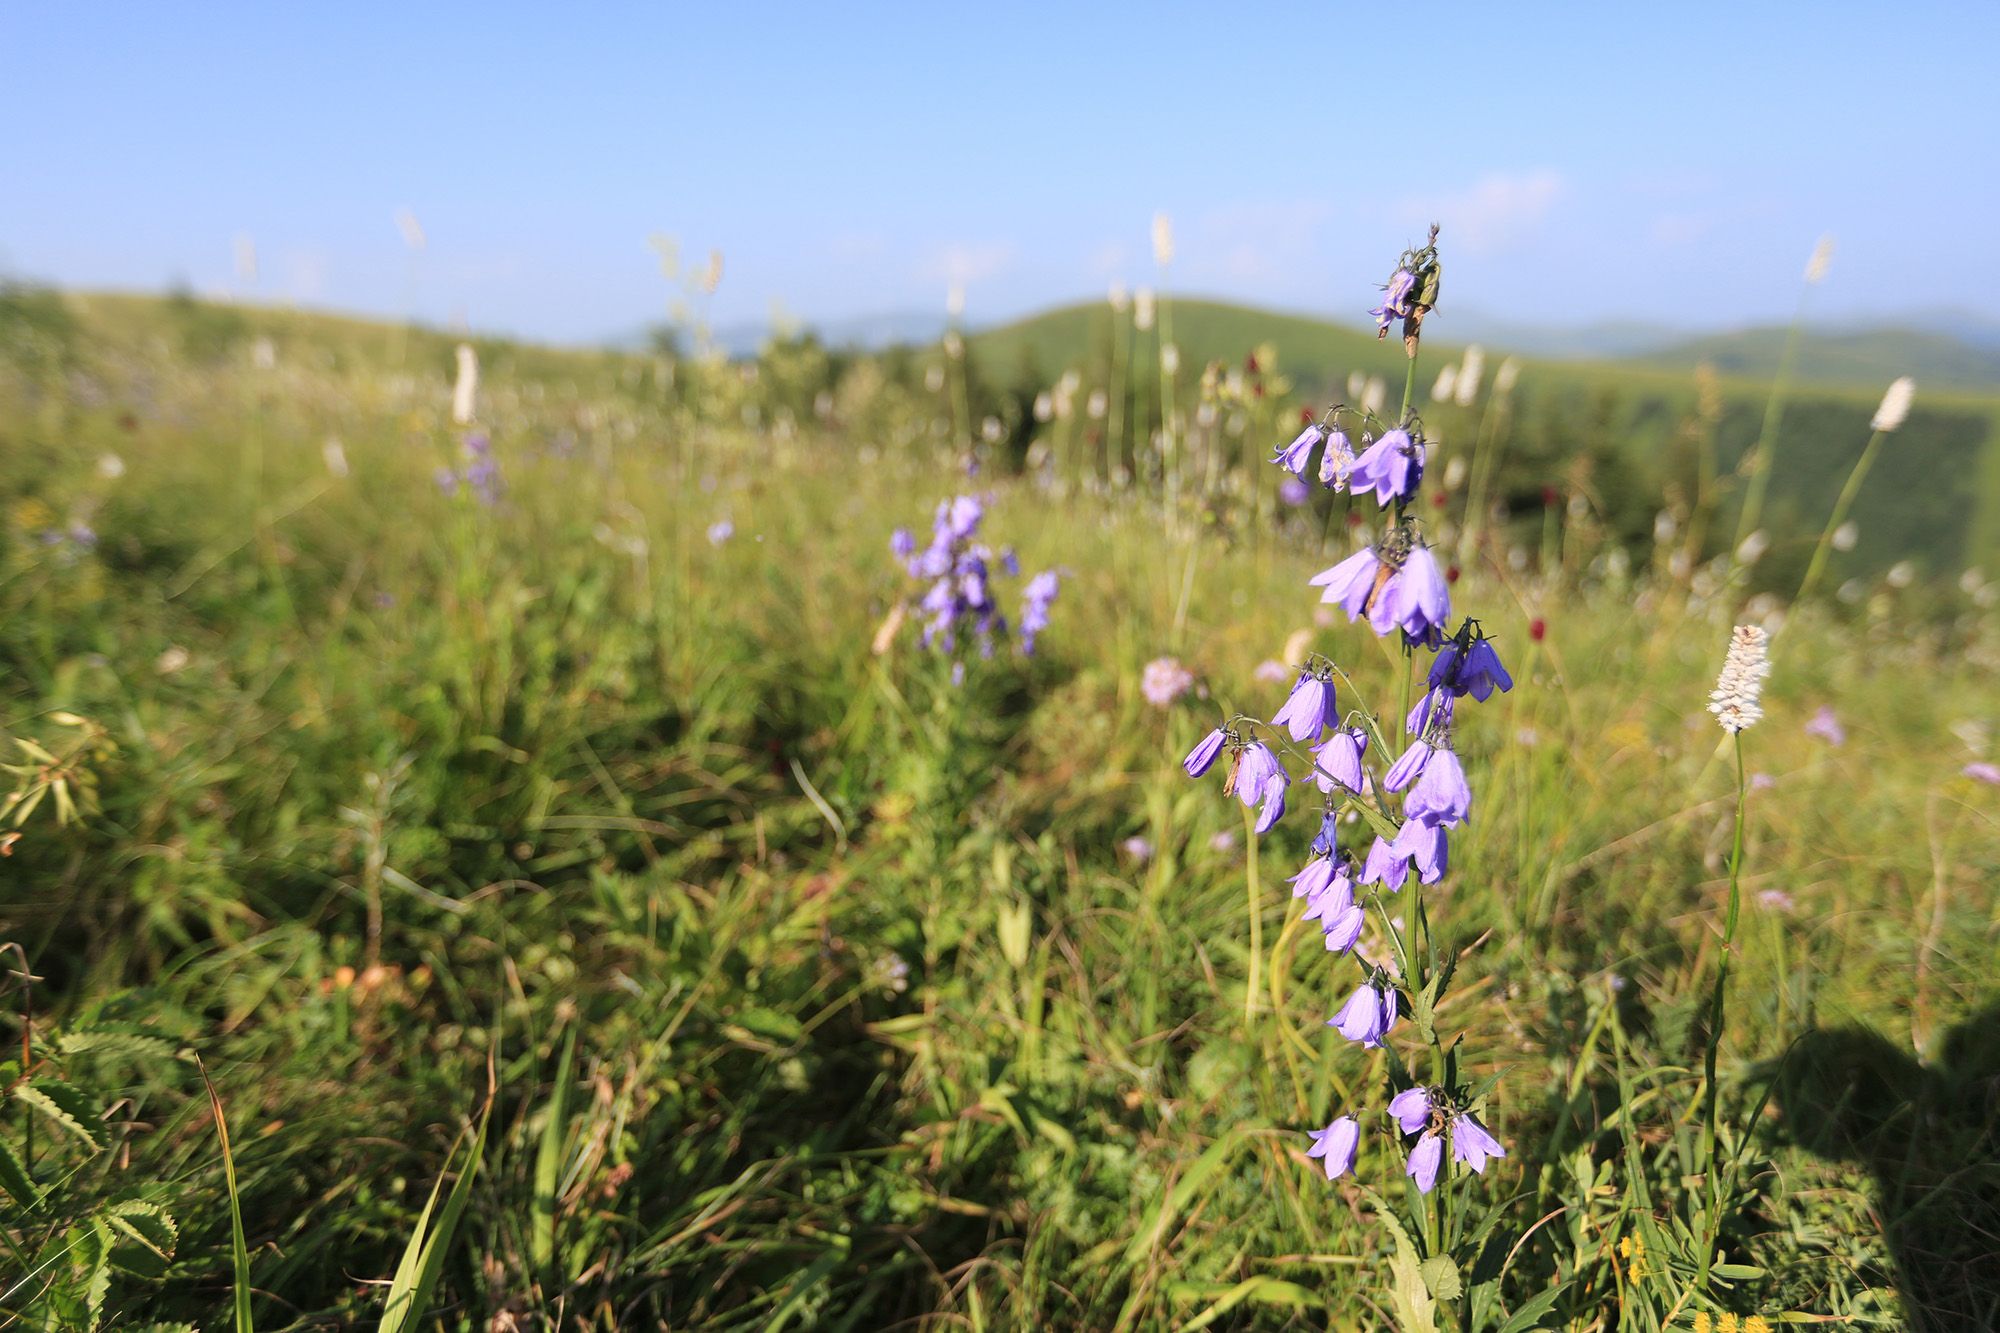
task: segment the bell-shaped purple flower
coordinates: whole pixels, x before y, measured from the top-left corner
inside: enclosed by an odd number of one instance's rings
[[[1430,759],[1423,767],[1421,775],[1405,797],[1404,810],[1409,817],[1448,827],[1468,818],[1471,794],[1458,758],[1449,747],[1434,747]]]
[[[1320,920],[1324,929],[1327,921],[1354,905],[1351,877],[1343,866],[1310,896],[1307,909],[1302,918],[1307,921]]]
[[[1412,817],[1406,821],[1390,846],[1390,855],[1404,859],[1415,866],[1421,883],[1432,884],[1442,878],[1449,868],[1448,841],[1445,827]]]
[[[1332,809],[1324,811],[1320,825],[1310,845],[1311,850],[1316,856],[1331,856],[1337,848],[1339,828],[1338,814]]]
[[[1381,562],[1375,548],[1369,546],[1308,580],[1310,585],[1323,588],[1321,600],[1323,604],[1337,605],[1346,611],[1352,621],[1361,615],[1375,587]]]
[[[1323,1129],[1308,1132],[1313,1145],[1307,1149],[1307,1156],[1321,1159],[1327,1180],[1334,1180],[1350,1171],[1353,1167],[1357,1156],[1360,1128],[1357,1120],[1349,1115],[1336,1119]]]
[[[1408,871],[1409,858],[1407,854],[1399,854],[1392,840],[1378,836],[1374,841],[1357,880],[1359,884],[1378,884],[1392,891],[1400,891]]]
[[[1442,1162],[1443,1142],[1434,1132],[1425,1132],[1409,1153],[1406,1173],[1416,1184],[1421,1193],[1428,1194],[1434,1189]]]
[[[1488,639],[1480,638],[1473,641],[1467,650],[1465,662],[1459,673],[1460,692],[1470,694],[1478,701],[1486,701],[1496,688],[1502,692],[1510,691],[1514,683]]]
[[[1414,742],[1391,766],[1383,778],[1383,786],[1385,790],[1396,792],[1402,791],[1423,772],[1434,751],[1429,743],[1421,739]]]
[[[1344,431],[1335,428],[1329,434],[1323,451],[1318,475],[1320,483],[1325,487],[1336,492],[1346,489],[1356,460],[1349,438]]]
[[[1232,790],[1246,808],[1262,803],[1254,829],[1260,834],[1272,827],[1284,813],[1289,776],[1274,753],[1262,742],[1254,742],[1241,749],[1232,778]]]
[[[1325,727],[1334,703],[1334,692],[1330,682],[1307,671],[1302,673],[1288,698],[1271,720],[1273,726],[1285,726],[1295,741],[1316,741]]]
[[[1378,1048],[1395,1025],[1398,1015],[1398,995],[1393,988],[1377,986],[1371,982],[1362,984],[1328,1023],[1349,1039],[1369,1049]]]
[[[1507,1155],[1505,1149],[1493,1135],[1469,1112],[1462,1112],[1453,1118],[1451,1128],[1452,1149],[1454,1158],[1475,1172],[1483,1174],[1488,1159],[1503,1158]]]
[[[1183,767],[1189,777],[1198,778],[1207,772],[1229,738],[1227,729],[1218,727],[1203,737],[1184,759]]]
[[[1319,855],[1312,860],[1296,875],[1288,881],[1292,886],[1294,897],[1311,900],[1319,896],[1334,880],[1338,867],[1332,856]]]
[[[1358,496],[1373,491],[1378,499],[1378,505],[1385,507],[1392,503],[1407,504],[1416,494],[1423,474],[1425,450],[1421,441],[1414,439],[1407,430],[1397,428],[1386,432],[1357,458],[1350,473],[1348,484],[1351,493]]]
[[[1323,939],[1326,950],[1338,954],[1345,954],[1352,950],[1357,943],[1365,922],[1365,913],[1360,906],[1351,903],[1340,911],[1323,916],[1324,935]]]
[[[1423,1087],[1414,1087],[1401,1092],[1391,1099],[1388,1108],[1389,1113],[1398,1123],[1405,1134],[1413,1134],[1422,1131],[1429,1122],[1431,1111],[1431,1102],[1429,1090]]]
[[[1362,790],[1363,780],[1361,761],[1367,745],[1367,735],[1361,728],[1337,729],[1313,752],[1315,764],[1314,778],[1322,793],[1331,794],[1336,786],[1347,791],[1357,793]]]
[[[1412,548],[1396,576],[1385,589],[1380,600],[1387,603],[1386,618],[1414,638],[1423,639],[1442,630],[1450,615],[1450,601],[1448,585],[1429,548],[1419,545]],[[1382,629],[1371,614],[1371,624]]]
[[[1324,437],[1324,433],[1319,425],[1309,425],[1288,445],[1278,447],[1272,461],[1303,480],[1313,449],[1319,445]]]

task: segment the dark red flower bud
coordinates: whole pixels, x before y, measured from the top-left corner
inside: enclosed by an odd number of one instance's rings
[[[1532,641],[1541,642],[1546,636],[1546,621],[1540,617],[1536,617],[1531,620],[1529,627],[1529,634]]]

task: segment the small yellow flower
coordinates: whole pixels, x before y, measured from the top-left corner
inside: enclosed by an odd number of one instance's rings
[[[1693,1327],[1694,1333],[1713,1333],[1713,1322],[1708,1312],[1697,1312],[1693,1317]]]
[[[1742,1325],[1742,1333],[1771,1333],[1771,1326],[1768,1320],[1760,1315],[1754,1315],[1747,1318]]]
[[[1631,1236],[1627,1235],[1619,1241],[1618,1248],[1620,1256],[1627,1259],[1631,1258],[1633,1254],[1633,1241]]]
[[[1717,1322],[1717,1333],[1740,1333],[1739,1322],[1736,1316],[1732,1313],[1723,1313]]]

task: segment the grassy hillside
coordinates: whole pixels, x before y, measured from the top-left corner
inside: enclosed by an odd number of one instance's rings
[[[1903,328],[1886,328],[1860,332],[1808,332],[1800,338],[1796,375],[1801,382],[1849,387],[1884,382],[1899,375],[1911,375],[1926,387],[1990,395],[2000,393],[2000,350],[1979,346],[1943,332]],[[1787,331],[1782,328],[1764,327],[1685,340],[1633,359],[1639,363],[1686,371],[1705,361],[1727,375],[1753,379],[1771,379],[1781,362]]]
[[[1853,570],[1879,570],[1908,558],[1936,575],[1955,576],[1968,565],[2000,569],[2000,389],[1971,390],[1927,383],[1918,371],[1919,387],[1916,407],[1853,513],[1861,538],[1846,564]],[[1512,419],[1515,488],[1524,504],[1545,485],[1562,485],[1568,460],[1593,449],[1618,453],[1631,465],[1630,489],[1657,496],[1689,468],[1685,438],[1702,403],[1693,371],[1647,362],[1523,359]],[[1151,334],[1133,334],[1124,355],[1139,366],[1139,402],[1156,393],[1155,346],[1169,320],[1186,384],[1211,359],[1235,365],[1261,344],[1275,345],[1278,365],[1308,405],[1344,396],[1350,373],[1381,376],[1395,405],[1406,368],[1398,340],[1378,341],[1367,331],[1298,315],[1273,314],[1221,302],[1175,301]],[[1795,576],[1869,434],[1867,425],[1890,375],[1870,373],[1849,383],[1797,384],[1789,396],[1776,442],[1767,518],[1779,569]],[[1048,380],[1066,368],[1085,368],[1093,382],[1107,374],[1115,317],[1106,304],[1067,307],[974,335],[971,346],[989,376],[1023,370]],[[1713,446],[1720,469],[1733,470],[1759,435],[1770,390],[1753,363],[1746,374],[1718,362]],[[1458,344],[1427,340],[1415,400],[1432,432],[1462,439],[1479,428],[1479,412],[1431,402],[1437,371],[1463,354]],[[1848,346],[1850,355],[1816,361],[1827,372],[1897,364],[1901,350],[1920,362],[1931,348],[1917,335],[1888,334],[1875,341],[1808,339],[1809,347]],[[1488,397],[1501,354],[1489,348],[1484,381]],[[1955,365],[1969,372],[1980,352],[1952,343],[1963,355]],[[1633,524],[1635,537],[1651,521],[1650,511]],[[1738,345],[1718,338],[1719,350]]]

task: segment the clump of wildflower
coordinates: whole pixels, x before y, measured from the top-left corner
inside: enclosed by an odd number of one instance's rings
[[[1766,631],[1759,626],[1735,627],[1709,708],[1725,731],[1735,735],[1762,719],[1761,698],[1763,682],[1769,673]]]
[[[1170,656],[1153,659],[1142,668],[1141,693],[1148,703],[1161,708],[1169,707],[1194,686],[1195,678],[1179,660]]]
[[[456,497],[462,487],[482,505],[490,508],[498,504],[504,488],[501,472],[489,438],[484,432],[474,431],[465,435],[461,442],[462,465],[457,469],[442,467],[437,470],[435,479],[441,493],[448,497]]]
[[[1803,727],[1805,733],[1837,747],[1844,744],[1846,737],[1845,729],[1830,706],[1821,706]]]
[[[905,599],[885,624],[885,634],[892,638],[889,622],[900,627],[901,611],[912,604],[924,618],[920,636],[923,647],[949,655],[957,653],[962,633],[969,632],[981,657],[992,657],[1010,625],[993,592],[995,576],[1017,577],[1020,566],[1011,546],[994,551],[977,538],[985,517],[985,504],[976,496],[962,495],[940,502],[934,512],[930,544],[920,549],[913,531],[899,526],[891,533],[889,547],[914,582],[923,585],[922,593]],[[1051,607],[1060,591],[1060,575],[1046,570],[1030,580],[1022,590],[1019,647],[1023,655],[1032,655],[1037,636],[1049,626]]]

